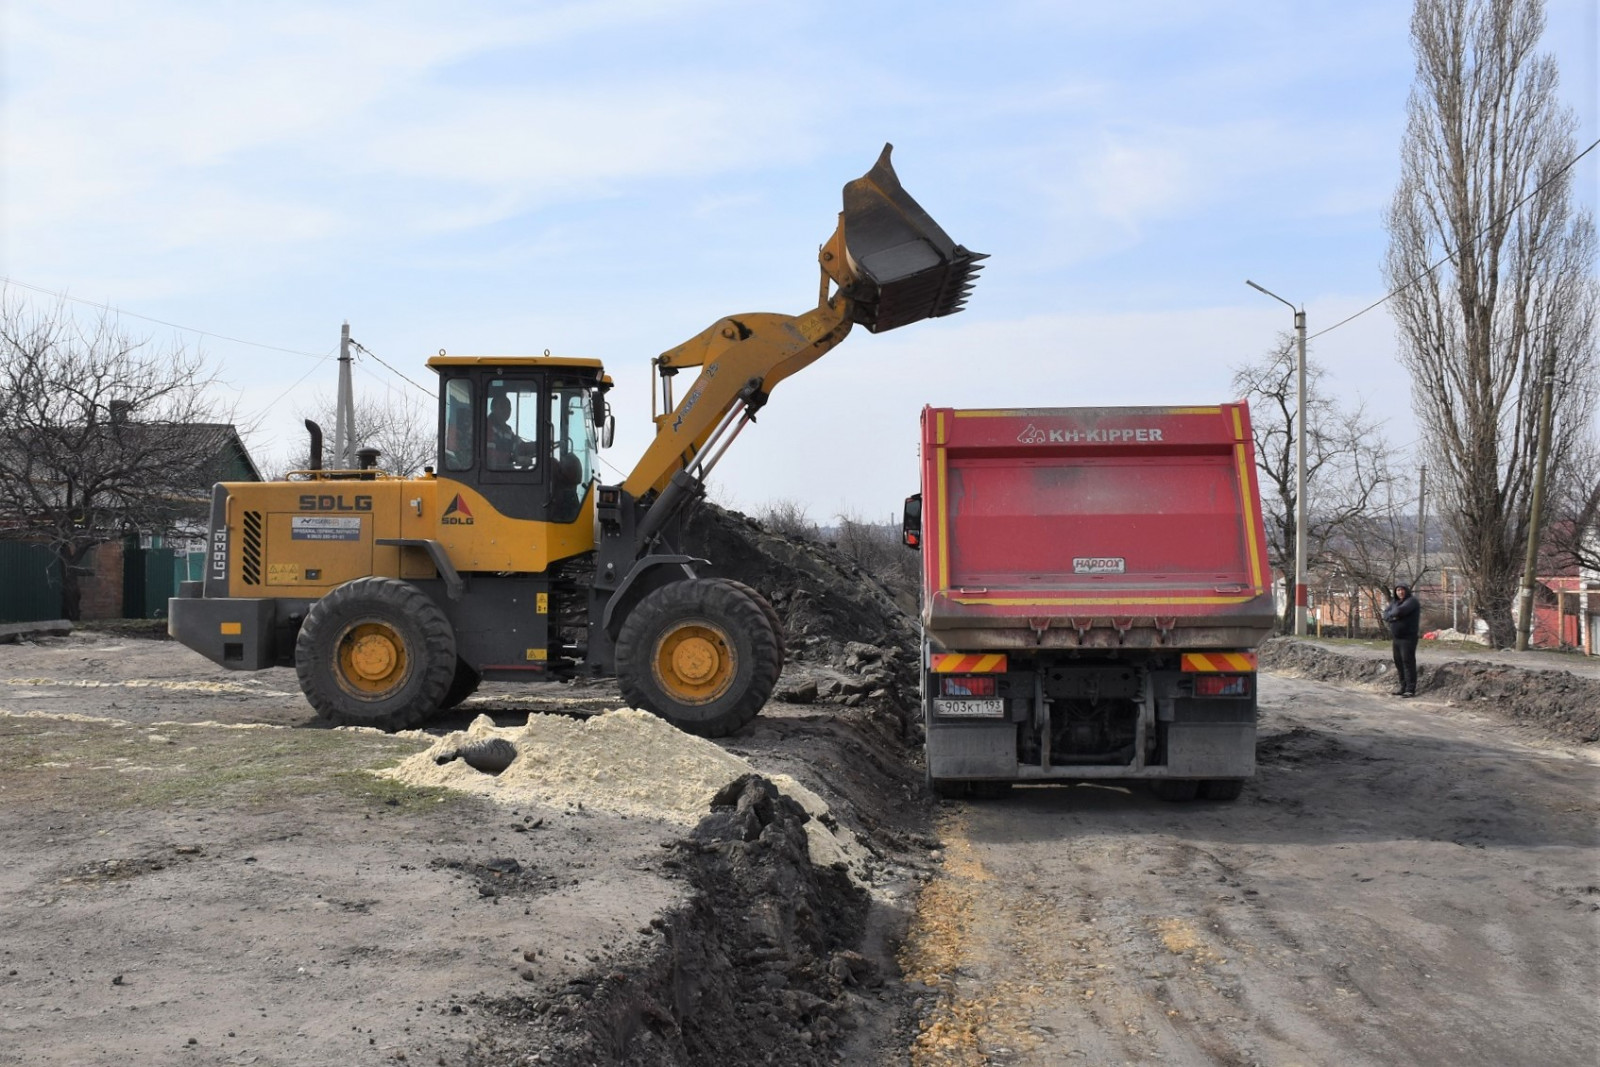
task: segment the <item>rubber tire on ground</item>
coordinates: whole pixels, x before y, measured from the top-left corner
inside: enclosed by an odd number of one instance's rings
[[[442,609],[415,586],[397,579],[370,577],[347,582],[313,604],[298,635],[295,651],[296,672],[304,695],[320,716],[336,725],[365,726],[392,731],[418,726],[439,709],[455,676],[457,659],[454,632]],[[361,626],[376,627],[392,637],[405,657],[403,669],[391,686],[364,694],[342,680],[341,644]]]
[[[1192,779],[1177,779],[1156,779],[1150,783],[1152,791],[1158,799],[1168,802],[1185,802],[1194,800],[1198,793],[1200,782]]]
[[[786,636],[782,621],[775,607],[758,591],[748,584],[731,579],[714,579],[722,581],[746,594],[763,610],[772,628],[778,647],[778,661],[780,672],[786,661]]]
[[[440,702],[438,710],[442,711],[454,708],[475,693],[481,683],[481,674],[464,660],[457,657],[455,672],[449,687]]]
[[[616,644],[617,676],[622,695],[629,704],[653,712],[687,733],[710,738],[731,734],[755,717],[770,696],[781,667],[778,640],[764,611],[755,600],[725,580],[695,579],[668,584],[643,597],[623,622]],[[659,677],[654,664],[665,640],[685,626],[719,632],[731,657],[726,686],[702,701],[686,700]]]
[[[458,758],[480,772],[492,775],[498,775],[508,768],[517,758],[518,753],[513,743],[506,739],[498,737],[471,741],[461,746],[455,754]]]
[[[1230,802],[1238,799],[1241,794],[1245,784],[1245,779],[1211,779],[1203,782],[1200,787],[1200,797],[1206,800],[1224,802]]]

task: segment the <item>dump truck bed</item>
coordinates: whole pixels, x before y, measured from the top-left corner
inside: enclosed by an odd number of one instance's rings
[[[924,591],[922,619],[927,636],[947,648],[974,649],[1159,647],[1190,649],[1254,647],[1274,626],[1274,605],[1256,482],[1249,412],[1243,402],[1210,406],[977,410],[925,407],[922,420]]]

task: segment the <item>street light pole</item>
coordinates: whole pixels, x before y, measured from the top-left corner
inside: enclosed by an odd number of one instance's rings
[[[1288,306],[1293,313],[1298,347],[1297,371],[1296,454],[1295,575],[1293,595],[1295,608],[1295,635],[1305,637],[1307,629],[1306,491],[1307,469],[1306,440],[1307,400],[1306,316],[1304,310],[1247,278],[1246,285]]]

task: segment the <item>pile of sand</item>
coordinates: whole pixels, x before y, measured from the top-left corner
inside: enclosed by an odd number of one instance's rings
[[[554,807],[577,807],[692,826],[709,813],[711,800],[723,786],[756,770],[750,763],[707,740],[684,733],[653,714],[630,708],[619,708],[582,720],[560,715],[532,714],[523,726],[498,728],[488,716],[478,716],[465,731],[453,732],[394,767],[375,773],[414,785],[443,787],[481,795],[508,806],[537,804]],[[767,776],[812,816],[806,827],[811,861],[821,867],[843,862],[856,875],[868,855],[844,830],[837,834],[824,825],[827,803],[787,775]],[[460,758],[437,763],[467,742],[501,737],[516,746],[517,758],[498,776],[477,771]]]

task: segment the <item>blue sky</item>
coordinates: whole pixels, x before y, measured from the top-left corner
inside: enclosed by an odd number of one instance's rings
[[[283,453],[300,438],[297,413],[333,391],[339,323],[392,366],[429,386],[428,354],[556,354],[601,357],[616,380],[617,443],[606,459],[627,470],[648,442],[649,359],[730,312],[802,312],[816,299],[816,246],[831,233],[843,183],[865,171],[888,140],[904,184],[956,240],[993,256],[966,313],[875,336],[862,332],[783,386],[717,472],[717,497],[751,511],[776,498],[802,501],[820,521],[842,512],[887,517],[913,487],[920,406],[1155,404],[1229,400],[1231,367],[1264,353],[1290,324],[1290,310],[1245,287],[1246,276],[1306,307],[1313,334],[1382,296],[1383,213],[1394,185],[1411,68],[1404,0],[1312,2],[731,3],[714,0],[554,3],[10,3],[0,9],[5,42],[0,270],[11,279],[201,330],[316,355],[295,355],[127,320],[130,330],[202,347],[215,362],[258,454]],[[1386,419],[1394,444],[1413,443],[1410,391],[1381,309],[1312,342],[1330,390]],[[1596,0],[1553,0],[1548,35],[1584,145],[1596,138]],[[358,392],[415,391],[370,359],[361,361]],[[1595,156],[1577,170],[1580,200],[1597,203]]]

